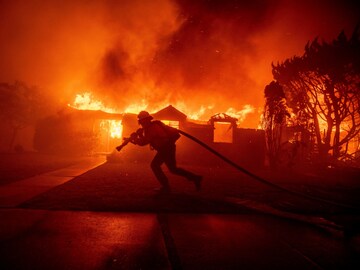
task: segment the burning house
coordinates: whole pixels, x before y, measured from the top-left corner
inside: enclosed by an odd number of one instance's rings
[[[194,136],[208,145],[215,150],[218,151],[232,160],[247,167],[260,167],[264,165],[265,155],[265,135],[264,130],[240,128],[237,125],[237,119],[224,114],[217,114],[210,118],[208,122],[202,121],[194,121],[190,119],[184,114],[171,105],[153,114],[154,119],[160,120],[166,124],[184,131]],[[184,163],[196,163],[214,165],[220,161],[213,155],[194,142],[186,138],[181,138],[178,142],[178,161]],[[123,131],[124,137],[128,136],[139,127],[137,123],[136,114],[125,114],[122,121]]]
[[[116,110],[105,107],[101,102],[92,100],[90,94],[77,95],[74,105],[70,105],[55,117],[45,120],[38,125],[35,136],[35,143],[37,150],[51,152],[90,154],[116,154],[114,150],[116,146],[121,144],[123,138],[129,137],[131,133],[138,129],[137,113],[126,112],[120,113]],[[226,113],[215,114],[207,121],[194,120],[173,106],[169,105],[155,112],[151,111],[152,116],[168,125],[179,129],[192,135],[233,161],[248,167],[258,167],[264,165],[265,155],[265,135],[263,130],[242,128],[238,124],[238,118],[230,116]],[[220,161],[216,157],[194,142],[182,136],[178,143],[178,162],[183,162],[217,165]],[[153,155],[146,147],[135,147],[130,144],[118,154],[137,162]],[[144,108],[137,108],[130,111],[138,112]]]

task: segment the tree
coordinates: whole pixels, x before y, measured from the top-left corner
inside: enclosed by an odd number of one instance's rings
[[[273,76],[284,88],[287,103],[295,115],[308,129],[313,131],[321,160],[325,160],[331,152],[333,159],[338,159],[347,154],[350,140],[356,137],[360,130],[360,43],[358,29],[357,27],[349,39],[342,31],[332,43],[319,42],[317,38],[312,42],[306,45],[304,55],[300,57],[296,56],[272,67]]]
[[[265,105],[262,123],[263,127],[265,131],[267,152],[268,154],[270,166],[273,168],[276,168],[278,163],[281,149],[281,138],[283,128],[286,123],[286,117],[290,117],[286,104],[284,92],[282,86],[277,82],[273,81],[268,85],[266,86],[264,91],[266,102],[265,100]]]
[[[15,82],[14,84],[0,83],[0,118],[2,122],[7,124],[10,129],[11,134],[9,144],[9,150],[13,150],[14,143],[19,131],[29,125],[33,125],[44,111],[47,104],[43,95],[37,87],[30,87],[22,82]]]

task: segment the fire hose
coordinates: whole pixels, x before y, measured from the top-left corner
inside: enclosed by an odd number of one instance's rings
[[[349,205],[328,200],[312,196],[304,193],[289,189],[284,187],[268,181],[257,175],[247,170],[226,157],[215,150],[205,143],[193,136],[188,133],[178,129],[178,132],[191,140],[195,142],[227,163],[238,170],[256,180],[263,184],[271,187],[288,193],[294,195],[308,199],[313,200],[324,203],[339,207],[346,208],[359,211],[360,208]],[[131,142],[132,138],[125,138],[122,144],[115,148],[119,151],[124,147],[130,142]]]
[[[123,138],[123,143],[120,145],[116,147],[117,152],[118,151],[121,151],[129,142],[130,144],[131,138]]]

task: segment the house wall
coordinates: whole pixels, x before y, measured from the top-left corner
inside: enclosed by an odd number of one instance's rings
[[[260,168],[264,166],[265,156],[265,134],[263,130],[247,129],[239,129],[237,128],[234,130],[233,143],[213,143],[213,127],[210,125],[199,128],[188,128],[184,131],[190,134],[200,140],[219,153],[239,165],[248,168]],[[178,161],[180,162],[216,166],[220,166],[225,163],[221,159],[198,144],[183,136],[178,143]]]
[[[260,168],[264,166],[265,156],[265,134],[263,130],[234,128],[233,143],[214,143],[214,129],[212,125],[192,125],[187,122],[180,122],[180,129],[195,137],[237,164],[246,168]],[[189,164],[211,166],[223,166],[225,162],[195,142],[184,136],[182,136],[177,142],[177,160],[179,164]],[[148,147],[130,147],[126,146],[127,150],[132,150],[124,152],[132,160],[144,160],[148,161],[155,153],[149,151]],[[131,115],[123,118],[123,133],[126,138],[139,127],[135,116]]]

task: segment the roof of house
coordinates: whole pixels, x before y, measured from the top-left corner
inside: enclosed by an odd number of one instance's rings
[[[182,121],[186,121],[187,116],[183,113],[171,105],[169,105],[163,109],[151,115],[156,119],[163,120]]]
[[[219,113],[214,115],[210,118],[209,122],[210,121],[211,123],[216,122],[226,122],[235,123],[239,120],[235,118],[228,115],[224,113]]]
[[[109,113],[99,110],[81,110],[71,107],[68,106],[64,111],[64,112],[69,113],[75,116],[90,119],[95,119],[114,120],[120,120],[122,119],[124,114],[118,113]]]

